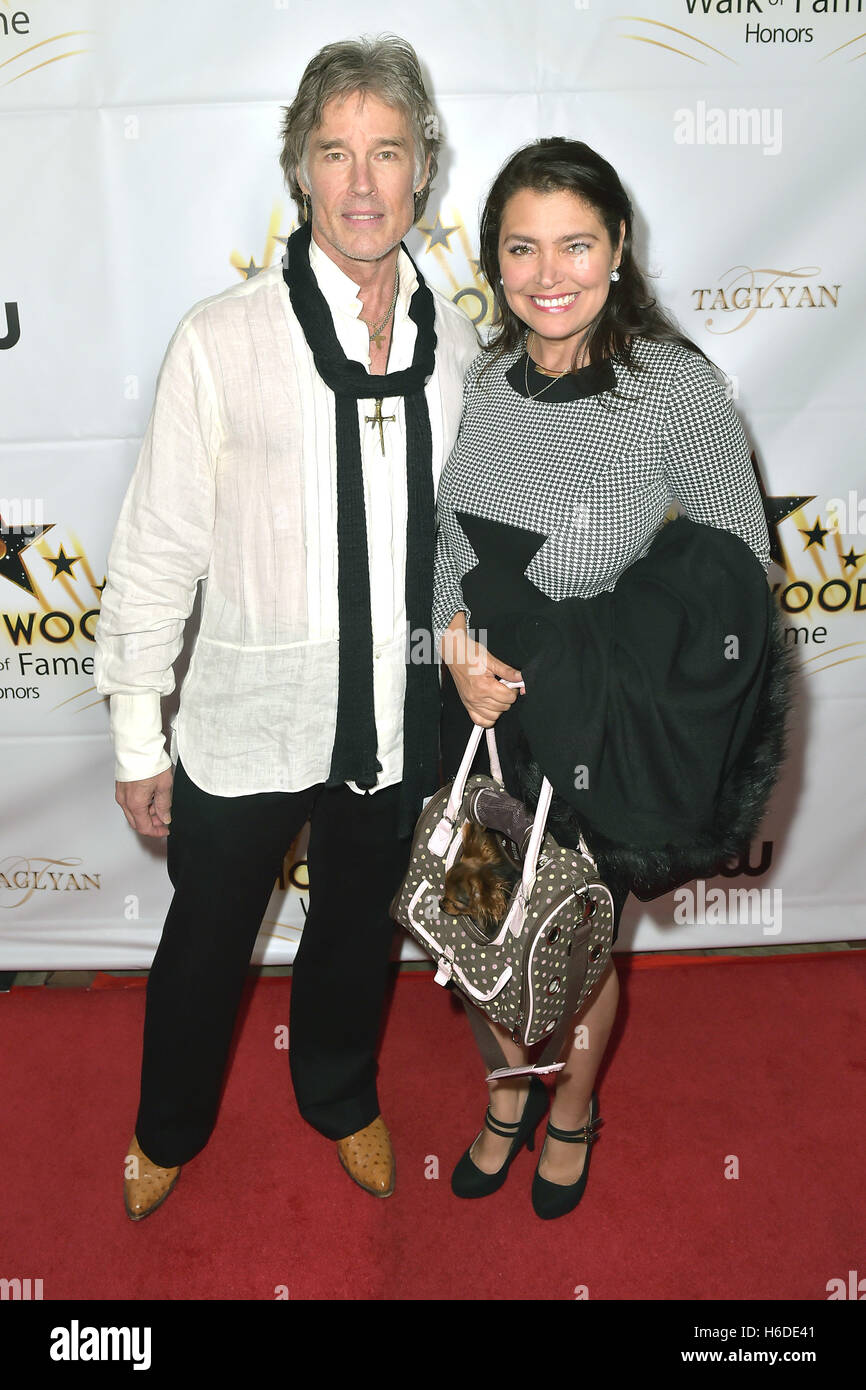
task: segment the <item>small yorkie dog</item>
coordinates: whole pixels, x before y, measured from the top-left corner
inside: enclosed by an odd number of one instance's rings
[[[463,854],[451,867],[445,877],[444,892],[439,903],[441,910],[451,915],[468,915],[488,937],[499,926],[505,914],[513,888],[522,871],[507,857],[495,835],[484,827],[470,821],[463,826]]]

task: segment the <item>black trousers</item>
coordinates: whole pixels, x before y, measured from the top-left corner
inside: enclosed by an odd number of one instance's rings
[[[168,1167],[188,1161],[206,1145],[215,1122],[232,1035],[253,946],[285,854],[307,820],[311,820],[308,856],[310,905],[293,968],[289,1042],[290,1069],[298,1107],[304,1119],[328,1138],[338,1140],[370,1123],[378,1115],[376,1050],[394,930],[387,908],[407,868],[411,840],[396,837],[399,785],[363,796],[345,786],[229,797],[209,795],[192,782],[177,760],[166,861],[174,893],[148,980],[137,1137],[143,1151],[157,1164]]]

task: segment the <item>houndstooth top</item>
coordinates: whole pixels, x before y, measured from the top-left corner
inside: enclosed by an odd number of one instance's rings
[[[647,370],[633,375],[620,361],[606,361],[557,380],[529,370],[529,393],[545,392],[536,399],[527,398],[525,340],[482,374],[486,351],[474,359],[464,377],[462,418],[458,436],[438,485],[433,619],[437,643],[458,609],[469,615],[460,582],[478,560],[455,513],[464,512],[547,536],[525,571],[526,577],[552,599],[592,596],[614,588],[623,571],[646,553],[673,502],[693,520],[733,532],[749,545],[766,570],[769,563],[769,538],[762,501],[743,428],[712,366],[701,356],[676,344],[637,339],[633,357]]]

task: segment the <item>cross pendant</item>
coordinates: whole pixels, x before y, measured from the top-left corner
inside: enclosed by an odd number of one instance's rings
[[[384,456],[384,435],[383,426],[384,422],[397,420],[395,416],[385,417],[382,414],[382,399],[376,399],[376,413],[371,417],[365,417],[365,423],[371,423],[379,428],[381,449]]]

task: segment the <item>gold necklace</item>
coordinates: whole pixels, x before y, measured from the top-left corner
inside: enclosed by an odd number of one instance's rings
[[[540,391],[533,394],[529,389],[528,376],[529,354],[529,339],[534,331],[533,329],[527,334],[525,369],[524,373],[525,383],[525,387],[527,395],[530,399],[536,399],[555,382],[571,372],[571,368],[566,369],[565,371],[553,374],[548,372],[552,379],[542,387]],[[546,373],[546,369],[541,368],[536,362],[536,370],[542,373]]]
[[[529,353],[529,339],[532,334],[531,330],[527,338],[525,368],[525,387],[528,398],[532,399],[536,399],[556,381],[568,373],[569,369],[551,376],[551,380],[544,385],[539,392],[531,393],[529,389],[528,377]]]
[[[364,320],[362,320],[368,328],[369,335],[371,343],[375,343],[379,348],[383,339],[383,331],[385,327],[390,319],[395,307],[399,289],[399,269],[395,269],[395,284],[393,297],[389,309],[380,324],[375,328],[371,328],[369,324]]]

